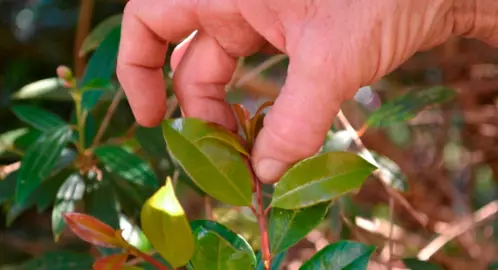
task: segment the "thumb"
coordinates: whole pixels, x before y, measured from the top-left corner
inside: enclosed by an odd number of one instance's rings
[[[358,88],[353,82],[340,74],[349,71],[341,68],[346,64],[344,55],[336,54],[338,59],[331,59],[329,50],[326,54],[320,54],[315,51],[301,49],[297,54],[289,55],[289,62],[288,73],[285,84],[279,96],[265,118],[264,125],[257,138],[253,149],[252,158],[256,175],[265,183],[276,182],[290,166],[301,159],[311,156],[319,150],[331,125],[344,100],[352,97]]]

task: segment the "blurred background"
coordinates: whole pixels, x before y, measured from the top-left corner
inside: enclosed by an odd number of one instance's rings
[[[498,269],[498,221],[495,217],[498,209],[498,50],[473,40],[454,39],[429,51],[419,53],[398,69],[375,84],[360,89],[355,99],[342,106],[343,117],[337,117],[322,150],[366,151],[354,141],[350,128],[362,131],[360,140],[382,166],[384,177],[371,176],[359,192],[346,197],[333,206],[323,224],[288,252],[284,262],[285,269],[294,269],[327,243],[343,239],[351,239],[378,246],[370,269],[387,269],[386,261],[391,261],[391,267],[404,267],[400,258],[415,257],[429,260],[443,269]],[[0,139],[0,178],[5,179],[18,169],[19,154],[15,150],[25,150],[38,135],[13,113],[12,105],[34,105],[51,112],[68,121],[74,120],[74,104],[62,86],[44,80],[56,77],[56,68],[60,65],[70,66],[76,76],[81,77],[92,53],[80,58],[81,45],[92,30],[106,20],[122,13],[125,0],[90,0],[74,1],[52,0],[0,0]],[[17,206],[11,201],[5,185],[0,184],[0,269],[52,269],[25,263],[53,250],[94,251],[66,230],[56,243],[53,236],[53,206],[59,185],[46,192],[49,201],[41,207],[39,201],[33,205]],[[136,125],[122,92],[118,90],[104,95],[90,113],[94,135],[106,120],[106,128],[101,140],[120,144],[150,162],[159,180],[178,171],[165,151],[161,136],[156,130],[142,129]],[[255,55],[242,60],[231,84],[227,89],[230,102],[243,103],[252,112],[264,101],[275,98],[285,77],[287,61],[283,56]],[[203,194],[198,192],[186,176],[180,173],[179,196],[191,219],[206,216],[205,210],[211,212],[214,218],[246,237],[256,248],[258,244],[257,222],[248,214],[215,203],[206,210]],[[452,89],[454,96],[447,102],[426,106],[412,115],[393,113],[385,118],[386,123],[364,129],[366,121],[383,106],[394,103],[407,108],[417,107],[417,98],[399,98],[438,85]],[[140,192],[137,204],[122,211],[130,221],[144,199],[152,193],[146,189],[116,191],[116,198],[133,197],[128,192]],[[173,97],[170,101],[171,116],[179,116],[176,102]],[[167,64],[164,69],[165,78],[169,79],[169,69]],[[105,120],[111,106],[113,111],[110,119]],[[110,80],[119,88],[114,77]]]

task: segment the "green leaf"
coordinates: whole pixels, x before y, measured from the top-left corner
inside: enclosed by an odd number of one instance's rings
[[[112,185],[117,197],[122,212],[133,219],[138,219],[140,216],[140,211],[145,202],[148,198],[154,194],[155,189],[149,189],[148,187],[134,184],[128,181],[123,179],[116,175],[103,170],[103,178],[106,179],[106,178],[112,181]]]
[[[197,145],[199,141],[207,139],[212,139],[227,144],[227,146],[230,146],[242,154],[246,155],[244,156],[249,156],[248,152],[237,138],[233,133],[226,132],[225,130],[220,130],[222,131],[215,131],[204,136],[196,140]]]
[[[64,87],[63,80],[57,77],[52,78],[48,78],[33,82],[23,87],[12,95],[12,99],[16,100],[33,99],[43,99],[59,101],[71,101],[72,98],[68,89]]]
[[[84,85],[82,85],[82,90],[84,91],[101,90],[99,89],[115,91],[115,87],[114,86],[111,82],[110,80],[102,78],[96,78],[88,82]]]
[[[92,256],[88,253],[79,253],[67,251],[56,251],[52,252],[48,252],[38,257],[28,261],[22,264],[20,268],[15,269],[22,270],[65,270],[69,269],[74,270],[86,270],[91,269],[94,262]]]
[[[2,180],[0,180],[0,205],[12,198],[14,196],[15,192],[16,185],[17,171],[14,171],[8,175]]]
[[[292,210],[276,208],[272,208],[269,221],[269,240],[272,254],[276,254],[286,250],[300,241],[324,219],[330,204],[326,202],[311,207]]]
[[[23,150],[21,151],[26,151],[28,147],[32,144],[40,137],[42,133],[39,131],[33,128],[29,128],[26,134],[21,135],[20,137],[16,138],[14,142],[14,146],[18,149]]]
[[[201,120],[193,118],[187,118],[185,119],[175,119],[165,121],[163,125],[163,134],[169,150],[172,155],[180,164],[184,170],[196,184],[199,188],[219,201],[236,206],[249,206],[252,202],[252,182],[250,173],[241,154],[236,150],[228,145],[217,140],[198,140],[214,132],[222,132],[223,128],[217,125],[205,122]]]
[[[403,261],[404,265],[411,270],[441,270],[444,269],[434,264],[427,262],[418,260],[417,258],[407,258],[403,259]]]
[[[195,243],[195,252],[191,262],[193,269],[198,270],[209,270],[213,269],[234,270],[242,270],[246,269],[249,270],[253,269],[252,258],[246,253],[236,249],[218,234],[212,231],[208,231],[210,232],[197,234],[197,237]]]
[[[16,202],[23,202],[40,184],[44,180],[49,176],[57,161],[61,155],[63,149],[70,140],[72,133],[71,129],[67,126],[61,126],[40,136],[35,143],[30,146],[23,157],[19,171],[17,180],[16,195]]]
[[[145,204],[142,209],[141,216],[141,222],[143,230],[148,239],[161,256],[167,260],[174,268],[187,264],[194,252],[194,241],[191,229],[184,211],[181,205],[177,199],[175,193],[171,180],[168,178],[165,186],[161,187]]]
[[[104,145],[95,149],[94,152],[98,159],[106,166],[107,170],[116,174],[133,183],[140,185],[147,185],[153,187],[158,187],[158,181],[154,172],[151,167],[146,161],[134,154],[127,151],[121,147],[113,145]]]
[[[376,247],[364,245],[365,244],[349,241],[341,241],[329,245],[322,249],[300,267],[299,270],[350,270],[357,269],[359,270],[364,269],[366,270],[371,256]]]
[[[93,54],[89,60],[85,73],[82,78],[80,86],[88,84],[89,82],[98,78],[104,80],[110,80],[114,74],[116,66],[118,49],[119,48],[121,27],[117,27],[110,31],[97,49]],[[82,102],[83,108],[90,110],[95,106],[102,95],[104,91],[102,90],[98,90],[94,91],[88,91],[84,92]]]
[[[330,152],[308,158],[301,161],[288,170],[276,185],[272,201],[272,206],[285,209],[296,209],[311,206],[323,202],[332,200],[346,193],[359,188],[369,174],[375,170],[374,166],[355,154],[346,152]]]
[[[147,128],[141,126],[136,129],[135,133],[135,137],[142,148],[145,152],[157,158],[161,158],[169,155],[166,150],[166,145],[164,139],[162,135],[162,131],[161,127]]]
[[[119,219],[120,227],[122,231],[121,235],[128,243],[143,252],[149,252],[153,248],[152,245],[138,225],[133,223],[129,218],[124,215],[120,215]]]
[[[276,255],[272,255],[271,265],[271,269],[276,270],[281,269],[281,264],[282,264],[284,260],[286,255],[287,255],[287,251],[283,251],[285,252],[281,252]],[[264,262],[261,258],[261,253],[259,250],[256,255],[258,263],[256,269],[254,270],[264,270]]]
[[[256,265],[256,257],[252,248],[248,242],[240,235],[235,233],[225,226],[221,224],[214,221],[206,220],[195,220],[190,223],[191,228],[196,234],[198,238],[203,235],[207,234],[209,232],[215,232],[234,248],[239,251],[248,254],[251,259],[251,265]]]
[[[17,105],[12,107],[12,111],[18,118],[32,126],[37,129],[43,132],[47,132],[54,129],[67,124],[60,117],[52,113],[42,109],[34,106],[24,105]]]
[[[79,51],[79,56],[83,56],[87,54],[97,48],[110,32],[116,28],[120,27],[123,15],[121,14],[117,14],[107,18],[98,24],[89,34],[85,39]]]
[[[85,191],[85,183],[83,178],[79,174],[75,173],[70,175],[58,191],[56,201],[52,213],[52,229],[55,241],[57,242],[60,235],[66,227],[66,223],[63,216],[64,213],[71,212],[75,210],[77,202],[82,199]]]
[[[71,169],[67,168],[57,173],[53,176],[43,182],[37,190],[33,193],[36,200],[37,212],[41,213],[48,209],[52,205],[55,203],[59,189],[62,185],[71,175],[75,173],[75,171]]]
[[[415,117],[421,110],[430,105],[442,103],[450,100],[455,95],[454,91],[443,86],[438,86],[422,90],[415,90],[401,96],[383,105],[371,115],[367,121],[366,125],[370,127],[377,127],[375,128],[383,127],[398,123],[407,121]]]

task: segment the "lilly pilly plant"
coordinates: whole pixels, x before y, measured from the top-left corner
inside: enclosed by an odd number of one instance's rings
[[[330,205],[341,196],[359,188],[363,182],[376,168],[355,154],[346,152],[335,152],[323,153],[300,161],[287,171],[276,185],[269,204],[265,205],[263,195],[263,185],[253,172],[249,157],[253,143],[263,124],[265,106],[271,106],[270,102],[262,105],[253,117],[242,105],[232,105],[244,135],[243,139],[219,125],[194,118],[169,119],[163,122],[162,129],[168,150],[195,184],[205,193],[222,203],[237,207],[245,207],[251,210],[258,220],[260,237],[260,250],[255,251],[241,235],[212,220],[195,220],[189,223],[184,211],[177,199],[170,179],[145,203],[141,211],[141,225],[146,236],[159,255],[167,262],[167,266],[142,253],[122,239],[119,231],[114,231],[98,221],[80,214],[66,214],[66,219],[75,233],[88,242],[98,245],[124,248],[124,253],[101,258],[94,266],[107,265],[107,269],[116,269],[111,267],[125,265],[126,258],[131,255],[140,257],[160,269],[176,268],[184,266],[188,269],[278,269],[288,249],[299,242],[324,219]],[[325,247],[302,265],[300,269],[365,269],[375,248],[357,242],[341,241]]]

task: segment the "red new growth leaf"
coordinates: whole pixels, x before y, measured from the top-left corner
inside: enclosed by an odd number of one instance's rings
[[[74,233],[80,238],[85,241],[98,246],[112,248],[120,247],[120,241],[115,235],[115,230],[111,227],[97,219],[91,216],[79,213],[73,213],[64,213],[64,218],[66,222]]]
[[[128,254],[124,253],[122,254],[116,254],[100,258],[100,259],[95,262],[93,266],[93,270],[121,270],[123,267],[128,257]]]

